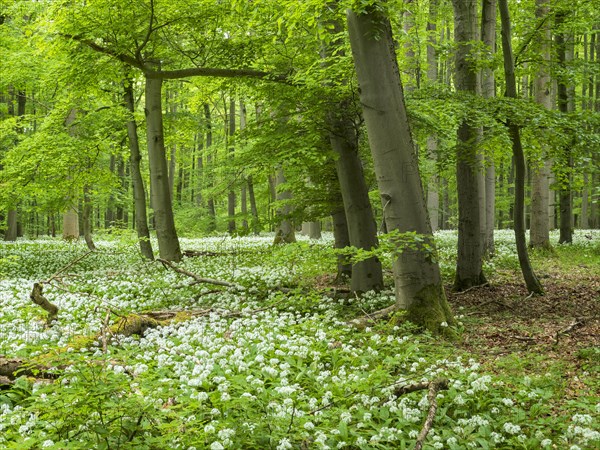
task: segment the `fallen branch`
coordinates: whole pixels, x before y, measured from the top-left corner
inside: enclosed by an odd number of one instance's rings
[[[49,326],[57,319],[58,311],[58,307],[47,300],[43,295],[43,288],[41,283],[34,283],[34,285],[30,297],[33,302],[48,312],[47,325]]]
[[[47,284],[49,283],[56,278],[63,272],[76,264],[94,252],[95,251],[91,250],[86,253],[76,258],[71,261],[66,265],[60,269],[48,279],[42,282]]]
[[[454,292],[454,295],[461,295],[465,294],[470,291],[480,288],[484,287],[489,286],[489,282],[487,282],[480,285],[473,286],[461,291]]]
[[[363,329],[379,320],[385,319],[398,310],[396,303],[386,308],[376,311],[372,313],[365,313],[365,315],[358,318],[351,320],[347,324],[355,327],[359,329]]]
[[[428,393],[429,409],[428,414],[415,444],[414,450],[421,450],[424,444],[424,442],[433,425],[434,420],[437,407],[437,402],[436,398],[439,391],[442,390],[447,390],[449,386],[449,381],[445,379],[441,379],[430,382],[428,387],[429,389]]]
[[[208,278],[204,278],[197,275],[193,273],[179,267],[170,261],[165,260],[160,258],[156,260],[160,262],[165,266],[170,268],[176,272],[187,276],[195,280],[197,284],[204,283],[233,288],[240,290],[245,288],[241,285],[225,281]]]
[[[574,318],[570,325],[563,329],[556,332],[555,339],[555,345],[558,345],[559,341],[561,335],[565,335],[584,325],[586,321],[585,319],[579,318]]]

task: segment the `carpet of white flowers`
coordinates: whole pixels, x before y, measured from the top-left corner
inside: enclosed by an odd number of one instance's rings
[[[45,312],[28,299],[33,283],[47,279],[87,251],[84,244],[45,239],[0,244],[0,355],[44,362],[62,368],[57,381],[32,383],[23,376],[11,390],[0,391],[0,448],[37,449],[95,448],[116,449],[367,449],[412,448],[429,408],[426,389],[396,398],[392,393],[396,386],[443,378],[450,379],[450,390],[439,392],[437,416],[424,448],[433,449],[591,449],[600,446],[600,402],[587,399],[570,415],[556,418],[549,400],[548,379],[515,375],[509,382],[482,371],[479,362],[422,333],[385,323],[360,331],[345,325],[348,319],[393,304],[392,292],[369,293],[360,299],[332,299],[324,289],[311,287],[316,277],[336,271],[331,238],[272,248],[272,236],[236,238],[181,239],[182,248],[203,251],[204,255],[184,259],[180,266],[200,276],[238,283],[245,289],[228,289],[206,284],[189,285],[191,280],[159,264],[142,261],[134,244],[126,238],[98,241],[99,251],[66,268],[45,287],[45,296],[60,308],[58,322],[48,329],[44,321]],[[80,336],[97,336],[120,315],[161,310],[211,310],[203,315],[179,320],[137,336],[115,339],[104,350],[100,338],[84,349],[71,344]],[[438,236],[442,269],[451,263],[456,234],[444,233]],[[508,235],[498,235],[499,257],[517,261]],[[296,293],[278,292],[277,287],[299,287]]]

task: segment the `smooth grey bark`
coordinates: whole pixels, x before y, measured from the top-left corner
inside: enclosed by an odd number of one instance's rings
[[[83,211],[82,215],[83,227],[83,231],[84,239],[89,250],[91,251],[95,251],[96,247],[93,241],[92,234],[92,221],[91,223],[92,205],[90,195],[90,187],[86,185],[83,191]]]
[[[377,3],[366,7],[363,13],[347,12],[347,18],[350,41],[359,87],[359,92],[379,189],[384,208],[383,214],[389,231],[414,232],[422,236],[425,243],[435,247],[418,168],[418,161],[409,126],[389,18],[383,14],[383,5]],[[425,328],[438,332],[448,332],[444,325],[453,324],[454,320],[445,296],[438,264],[421,246],[409,251],[400,244],[397,249],[399,254],[393,263],[396,303],[392,308],[406,310],[407,319]]]
[[[335,163],[335,168],[344,210],[344,220],[348,235],[349,245],[359,249],[370,250],[375,249],[379,244],[377,236],[377,226],[369,195],[369,191],[364,175],[362,163],[360,159],[356,119],[357,114],[351,98],[341,99],[328,113],[326,117],[329,141],[336,156]],[[350,288],[353,292],[363,292],[382,289],[384,285],[381,263],[376,256],[363,260],[352,265],[352,270]],[[333,42],[323,46],[322,51],[323,58],[333,55],[344,56],[343,43],[339,37],[334,37]],[[338,35],[345,29],[340,21],[334,21],[332,31]]]
[[[207,165],[212,174],[213,170],[211,165],[213,159],[211,154],[212,148],[212,120],[210,107],[208,103],[204,103],[204,110],[206,134],[206,143]],[[209,217],[208,232],[212,232],[216,230],[216,210],[213,196],[209,194],[207,201],[207,206]],[[212,176],[210,176],[209,182],[212,186]]]
[[[228,231],[230,235],[235,234],[236,230],[235,212],[236,200],[236,195],[232,187],[229,189],[228,196]],[[228,136],[231,142],[236,131],[236,103],[234,98],[230,98],[229,111],[228,119],[229,117]],[[229,150],[230,158],[233,158],[234,152],[234,147],[230,144]]]
[[[334,248],[341,249],[350,246],[350,242],[345,212],[343,207],[341,207],[331,213],[333,225],[334,243]],[[352,273],[352,266],[344,255],[339,254],[337,260],[337,272],[336,281],[339,282],[351,277]]]
[[[532,171],[531,213],[530,226],[530,247],[550,249],[550,220],[549,213],[550,191],[550,178],[552,167],[552,162],[544,152],[542,164]],[[549,65],[551,61],[551,41],[552,37],[551,28],[546,18],[548,14],[548,0],[536,0],[536,17],[538,21],[546,20],[540,32],[540,51],[542,58],[542,62],[534,81],[536,102],[547,109],[552,109],[553,102],[552,91],[552,84],[549,72]]]
[[[529,260],[526,238],[525,215],[525,159],[520,137],[520,129],[509,117],[506,123],[512,143],[513,155],[515,163],[515,173],[514,226],[515,237],[519,263],[529,292],[541,295],[544,293],[541,285],[534,272]],[[507,0],[498,0],[498,4],[501,18],[502,42],[506,90],[506,97],[517,99],[517,92],[511,38],[511,25]]]
[[[321,222],[317,221],[311,221],[310,223],[309,221],[309,226],[308,235],[310,239],[312,239],[316,240],[321,239],[322,235],[321,234]]]
[[[458,248],[456,274],[453,288],[458,291],[486,283],[482,267],[483,257],[483,245],[481,220],[480,189],[480,177],[481,172],[477,156],[478,141],[480,136],[480,128],[466,118],[459,126],[457,134],[457,163],[458,217]],[[453,0],[455,27],[455,82],[456,90],[471,95],[477,94],[477,71],[471,51],[478,37],[477,28],[477,0]]]
[[[68,240],[75,240],[79,238],[79,217],[78,212],[76,207],[70,206],[67,210],[63,215],[63,239]]]
[[[249,199],[250,207],[252,218],[252,228],[255,235],[259,235],[261,226],[259,219],[257,205],[254,190],[253,178],[250,174],[247,178],[248,195]]]
[[[169,189],[172,204],[174,197],[175,176],[176,170],[176,162],[177,146],[174,142],[171,146],[170,151],[168,167]],[[174,118],[178,113],[177,104],[173,102],[174,95],[172,91],[166,96],[172,103],[170,106],[170,111]]]
[[[17,237],[17,209],[10,209],[7,214],[6,218],[7,222],[7,227],[4,238],[5,241],[16,241]]]
[[[17,205],[12,204],[7,213],[7,227],[4,239],[6,241],[15,241],[19,235],[19,225]],[[14,96],[14,89],[10,87],[11,94],[8,99],[8,111],[9,115],[15,116],[18,118],[25,115],[26,99],[25,91],[19,90],[17,91],[16,96],[17,109],[15,115],[15,110],[13,102]],[[17,128],[17,132],[22,133],[24,128],[18,124]]]
[[[330,131],[329,138],[332,148],[337,156],[335,163],[336,171],[343,203],[349,236],[350,245],[360,249],[371,250],[378,247],[377,227],[368,193],[368,188],[365,181],[362,164],[358,152],[358,143],[355,125],[348,113],[350,106],[347,101],[339,104],[335,112],[331,112],[328,117]],[[372,290],[379,290],[383,288],[383,276],[381,264],[378,258],[373,257],[352,265],[351,287],[352,292],[366,292]]]
[[[276,200],[279,202],[285,202],[279,206],[276,214],[278,221],[275,231],[275,235],[274,244],[292,243],[296,242],[294,226],[291,217],[292,211],[292,207],[289,202],[292,197],[290,190],[280,187],[286,183],[284,172],[282,167],[279,167],[276,173]]]
[[[570,146],[568,143],[562,150],[560,157],[560,166],[557,175],[559,186],[559,193],[560,229],[559,244],[572,243],[573,228],[572,195],[572,174],[571,172],[573,163]],[[556,34],[556,50],[558,58],[558,65],[561,70],[566,71],[572,55],[570,51],[571,44],[568,40],[573,39],[565,32],[563,31]],[[558,90],[557,94],[558,108],[561,113],[566,114],[572,111],[572,98],[567,80],[563,76],[558,79]],[[558,28],[563,23],[566,12],[560,10],[555,16],[555,24]]]
[[[243,234],[247,235],[249,231],[249,227],[247,213],[247,185],[247,181],[241,185],[241,192],[240,205],[242,217],[242,224]],[[247,114],[245,105],[243,101],[244,100],[240,100],[240,121],[239,126],[240,132],[246,128],[246,124]]]
[[[496,181],[495,164],[493,151],[489,150],[484,156],[485,162],[484,199],[485,211],[483,253],[489,255],[493,255],[495,250],[494,239],[495,217],[495,185]],[[482,0],[481,39],[487,50],[493,55],[496,47],[496,0]],[[495,78],[493,68],[486,66],[482,71],[481,91],[484,98],[489,99],[495,97]],[[484,127],[483,132],[484,136],[490,133],[490,130]]]
[[[142,158],[139,145],[138,127],[134,117],[135,107],[133,84],[132,80],[127,80],[124,86],[124,103],[130,115],[127,124],[127,131],[130,154],[130,169],[133,188],[135,227],[137,234],[141,254],[146,258],[150,260],[154,260],[154,254],[150,240],[150,236],[148,224],[146,200],[146,194],[140,165]]]
[[[427,78],[430,83],[437,83],[439,78],[437,48],[437,34],[438,0],[430,0],[427,28],[428,37],[427,50]],[[434,170],[427,186],[427,208],[429,215],[433,233],[439,228],[439,184],[440,180],[436,170]],[[427,137],[427,155],[433,162],[437,162],[438,156],[438,139],[434,136]]]
[[[179,262],[182,256],[174,221],[169,183],[168,170],[165,152],[162,110],[162,79],[146,77],[145,94],[145,110],[147,130],[147,139],[149,159],[152,204],[159,248],[160,258],[165,260]]]

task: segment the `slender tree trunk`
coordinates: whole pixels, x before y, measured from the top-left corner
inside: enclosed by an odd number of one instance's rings
[[[530,247],[551,249],[549,230],[550,226],[549,208],[550,198],[550,178],[552,163],[547,155],[542,155],[543,160],[541,166],[532,171],[531,215],[530,234]],[[547,109],[552,109],[553,104],[551,79],[548,70],[551,59],[551,41],[552,37],[550,23],[545,23],[541,31],[541,52],[543,61],[535,80],[535,96],[536,102],[542,105]],[[548,14],[548,0],[537,0],[536,7],[536,17],[538,21],[544,20]]]
[[[206,141],[207,163],[208,168],[211,174],[209,178],[210,187],[212,187],[212,174],[215,168],[211,167],[212,159],[211,153],[212,149],[212,118],[209,104],[205,102],[204,107],[206,134]],[[208,232],[212,232],[216,230],[216,210],[213,196],[210,194],[207,201],[207,206],[209,217]]]
[[[457,137],[457,179],[459,216],[457,265],[454,289],[458,291],[486,283],[482,267],[483,257],[480,194],[480,169],[477,156],[477,151],[480,129],[466,118],[459,126]],[[474,96],[477,92],[477,71],[471,53],[474,44],[477,40],[477,0],[453,0],[455,23],[455,40],[457,45],[455,66],[456,76],[456,89]]]
[[[350,243],[353,247],[368,250],[378,247],[377,227],[368,193],[368,188],[365,181],[362,165],[358,153],[358,141],[354,124],[347,111],[351,110],[349,102],[342,102],[328,117],[330,131],[329,138],[333,149],[337,156],[335,164],[346,217]],[[364,292],[372,290],[380,290],[383,286],[383,276],[381,264],[378,258],[374,257],[354,264],[352,268],[351,290],[355,292]]]
[[[248,194],[250,204],[250,208],[252,217],[252,228],[255,235],[259,235],[261,226],[260,225],[255,195],[254,192],[254,188],[253,179],[250,174],[247,178]]]
[[[139,146],[138,131],[137,124],[134,117],[135,106],[132,80],[126,80],[124,87],[124,99],[125,105],[130,114],[127,126],[128,139],[130,154],[130,167],[133,189],[135,220],[135,228],[137,233],[141,254],[146,258],[150,260],[154,259],[153,249],[151,245],[148,224],[146,204],[146,194],[140,165],[141,163],[141,155]]]
[[[484,241],[483,248],[484,254],[493,255],[495,250],[494,245],[495,211],[495,180],[496,176],[494,156],[493,150],[488,150],[484,156],[485,160],[485,178],[484,185],[485,199],[483,203],[485,206],[485,218]],[[496,47],[496,0],[482,0],[482,9],[481,39],[487,50],[493,55]],[[482,74],[482,96],[487,99],[495,98],[495,80],[493,68],[488,66],[483,69]],[[492,131],[484,127],[483,131],[484,137]]]
[[[236,231],[235,210],[236,202],[236,195],[232,187],[228,194],[228,231],[230,235],[234,234]],[[236,127],[236,103],[234,98],[230,99],[229,112],[229,129],[228,131],[229,139],[232,140],[235,133]],[[234,147],[231,145],[229,148],[230,157],[233,158],[234,152]],[[232,186],[234,181],[231,181]]]
[[[427,53],[427,78],[430,83],[434,83],[438,82],[439,73],[438,72],[438,60],[436,47],[437,45],[437,36],[438,0],[430,0],[429,5],[429,11],[427,27],[428,36]],[[434,168],[427,186],[427,207],[431,223],[432,231],[436,231],[439,226],[439,176],[437,173],[437,168]],[[427,137],[427,154],[429,159],[436,163],[438,158],[438,139],[434,136]]]
[[[83,205],[83,215],[82,213],[84,239],[89,250],[94,252],[96,249],[92,236],[92,224],[91,220],[92,210],[92,205],[90,195],[90,187],[86,185],[84,188]]]
[[[401,233],[412,232],[419,234],[428,245],[435,246],[418,169],[418,160],[412,140],[404,103],[404,98],[389,19],[381,12],[384,8],[378,3],[368,6],[361,15],[349,10],[347,15],[350,40],[359,86],[360,97],[382,202],[385,206],[383,213],[389,231],[396,230]],[[394,260],[393,268],[396,296],[396,308],[407,310],[407,319],[425,328],[438,332],[446,332],[444,325],[455,323],[447,303],[437,262],[421,247],[409,250],[398,244],[399,256]]]
[[[524,210],[525,194],[525,158],[521,143],[519,126],[513,123],[510,117],[507,121],[507,127],[511,138],[516,171],[515,180],[514,221],[514,230],[518,256],[520,265],[527,287],[528,291],[541,295],[543,294],[543,289],[530,264],[527,247]],[[498,0],[502,26],[502,42],[506,88],[506,97],[517,98],[516,82],[514,70],[514,62],[511,43],[511,25],[507,0]]]
[[[277,215],[279,221],[275,231],[275,235],[274,244],[291,243],[296,242],[294,226],[291,216],[292,212],[292,207],[289,203],[292,197],[291,192],[287,189],[280,188],[282,185],[286,183],[286,181],[283,168],[279,167],[277,171],[276,180],[277,190],[276,197],[277,201],[286,202],[278,207]]]
[[[570,146],[566,145],[562,150],[561,163],[557,174],[559,185],[560,234],[559,239],[559,244],[571,243],[573,231],[572,226],[573,217],[572,210],[572,159]],[[558,57],[558,64],[561,70],[567,71],[570,58],[569,43],[569,35],[563,31],[556,34],[556,50]],[[569,87],[564,75],[558,79],[558,108],[561,113],[566,114],[572,111],[570,103]],[[559,27],[564,21],[565,12],[561,11],[555,15],[556,26]]]
[[[145,109],[147,128],[147,137],[150,172],[150,180],[152,187],[152,204],[154,211],[155,222],[159,248],[160,258],[170,261],[180,261],[182,256],[174,222],[169,183],[168,170],[165,152],[162,111],[162,100],[161,95],[162,79],[146,77],[145,97],[146,101]]]
[[[241,189],[241,204],[242,224],[243,234],[246,235],[249,233],[249,227],[247,213],[247,182],[242,184]],[[240,99],[240,104],[239,106],[240,112],[240,116],[239,129],[241,133],[246,127],[246,122],[247,116],[246,107],[244,101]]]

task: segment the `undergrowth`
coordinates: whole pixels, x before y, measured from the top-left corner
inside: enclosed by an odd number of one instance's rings
[[[42,312],[28,298],[33,282],[48,279],[75,258],[87,253],[83,244],[48,239],[0,245],[0,353],[59,369],[59,379],[35,382],[23,376],[8,390],[0,391],[0,448],[88,449],[313,449],[401,449],[413,446],[429,408],[426,390],[395,397],[394,387],[441,378],[450,379],[449,390],[438,393],[438,411],[424,449],[553,449],[591,449],[600,446],[600,402],[592,396],[584,396],[561,403],[560,396],[564,389],[558,364],[532,372],[526,364],[541,365],[543,354],[529,361],[502,358],[493,369],[480,361],[484,355],[474,355],[393,320],[360,331],[347,326],[348,319],[391,305],[394,300],[392,291],[370,292],[361,297],[332,299],[322,286],[315,288],[315,279],[336,270],[331,239],[271,247],[271,237],[181,239],[183,248],[205,252],[204,256],[184,259],[180,267],[206,278],[215,278],[243,285],[243,290],[226,289],[204,284],[189,285],[189,280],[155,263],[144,262],[126,235],[97,242],[99,249],[57,276],[45,289],[45,296],[60,308],[58,322],[46,329]],[[160,309],[211,310],[207,314],[146,331],[143,337],[125,337],[109,342],[104,350],[101,338],[84,348],[69,345],[79,336],[100,336],[103,328],[122,315]],[[513,270],[516,259],[509,234],[498,233],[496,255],[486,268],[494,273]],[[437,235],[438,255],[444,276],[451,280],[456,242],[452,232]],[[557,249],[557,259],[574,254],[595,254],[599,247],[582,236],[572,249]],[[597,352],[590,348],[581,378],[595,376]],[[277,291],[278,287],[298,288],[290,294]],[[577,264],[594,264],[592,256]]]

